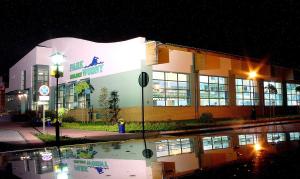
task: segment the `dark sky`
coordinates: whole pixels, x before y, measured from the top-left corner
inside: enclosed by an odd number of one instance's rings
[[[47,0],[43,1],[17,0],[1,0],[0,7],[0,74],[7,74],[9,68],[39,43],[48,39],[59,37],[75,37],[100,42],[111,42],[124,40],[138,36],[143,36],[150,40],[172,43],[207,49],[240,55],[244,55],[261,59],[267,58],[273,63],[300,68],[299,54],[300,50],[300,4],[295,1],[257,1],[257,3],[238,0],[233,1],[227,0],[222,1],[202,0],[197,1],[179,0],[168,1],[164,0],[141,1],[89,0],[84,1],[68,0]]]

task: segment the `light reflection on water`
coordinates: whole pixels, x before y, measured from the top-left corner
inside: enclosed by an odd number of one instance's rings
[[[248,172],[259,173],[261,163],[266,153],[275,153],[289,149],[298,146],[298,141],[300,138],[300,133],[294,131],[290,132],[275,130],[260,132],[251,129],[248,131],[239,131],[223,132],[208,134],[198,134],[186,136],[167,136],[159,138],[147,139],[147,147],[152,150],[154,154],[150,159],[146,159],[142,154],[144,147],[143,140],[132,140],[116,142],[107,142],[66,146],[61,147],[59,152],[56,148],[47,148],[17,152],[1,153],[0,160],[0,165],[3,175],[13,175],[22,178],[59,178],[63,179],[68,178],[139,178],[137,179],[183,176],[197,170],[199,171],[206,170],[226,164],[238,161],[245,161],[242,167],[238,167],[236,172],[231,175],[238,175],[238,170],[245,168]],[[248,165],[246,161],[252,161],[252,166]]]

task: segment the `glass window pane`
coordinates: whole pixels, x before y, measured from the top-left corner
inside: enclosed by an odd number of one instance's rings
[[[201,75],[199,80],[201,81],[199,82],[203,82],[208,83],[208,76],[203,76]]]
[[[165,73],[166,77],[166,80],[177,81],[177,73]]]
[[[153,79],[157,79],[164,80],[164,72],[153,72]]]
[[[178,74],[178,81],[188,81],[188,75],[184,74]]]

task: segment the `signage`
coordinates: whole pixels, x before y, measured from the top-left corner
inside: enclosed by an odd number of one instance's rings
[[[109,169],[109,167],[106,161],[86,160],[74,160],[74,167],[75,171],[82,172],[88,172],[88,168],[94,168],[97,172],[99,174],[105,173],[104,172],[105,169]]]
[[[146,72],[142,72],[139,77],[139,85],[142,87],[146,87],[148,85],[149,81],[149,76]]]
[[[39,101],[49,101],[50,97],[49,99],[49,96],[39,96]]]
[[[85,66],[83,60],[80,61],[72,64],[70,64],[70,74],[70,79],[74,79],[78,78],[95,74],[102,72],[104,63],[103,61],[99,61],[98,63],[99,58],[95,56],[94,56],[91,63]],[[73,73],[71,72],[75,72]]]
[[[41,87],[40,85],[39,92],[41,96],[48,96],[50,91],[49,87],[46,85],[42,85]]]
[[[52,158],[52,153],[48,152],[40,152],[41,157],[42,155],[42,160],[45,161],[50,161]]]

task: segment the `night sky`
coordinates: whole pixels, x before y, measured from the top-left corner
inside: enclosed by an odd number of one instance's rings
[[[168,1],[164,0],[150,1],[143,0],[137,1],[92,0],[80,1],[72,0],[68,1],[64,0],[39,0],[34,1],[26,0],[1,0],[0,5],[0,75],[8,75],[8,69],[39,43],[52,38],[63,37],[74,37],[99,42],[111,42],[124,40],[140,36],[145,37],[149,40],[156,40],[165,43],[172,43],[235,54],[248,56],[260,59],[269,59],[271,63],[300,68],[299,54],[300,48],[300,4],[295,1],[259,1],[255,3],[238,0],[232,1],[226,0],[222,1],[202,0],[197,1],[179,0]]]

